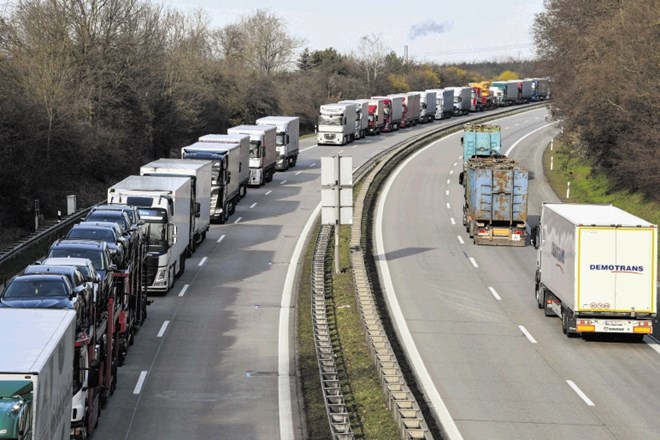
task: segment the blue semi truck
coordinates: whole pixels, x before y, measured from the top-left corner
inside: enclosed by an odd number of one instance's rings
[[[464,185],[464,177],[467,161],[473,158],[480,158],[501,157],[501,131],[500,126],[491,124],[475,124],[469,123],[464,125],[464,133],[461,139],[463,154],[463,169],[459,175],[459,183]]]

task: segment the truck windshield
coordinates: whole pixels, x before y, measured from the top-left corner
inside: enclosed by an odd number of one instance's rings
[[[328,126],[342,126],[343,116],[344,115],[320,115],[318,121],[318,125],[321,126],[323,125]]]
[[[148,224],[149,237],[150,245],[162,246],[167,243],[167,215],[165,210],[156,208],[139,208],[139,212],[142,219]]]
[[[250,141],[250,146],[249,157],[252,158],[260,158],[261,156],[260,152],[261,142],[259,141]]]
[[[3,298],[50,297],[57,297],[68,296],[68,290],[66,285],[61,278],[49,276],[35,280],[33,279],[17,278],[13,280],[3,293]]]

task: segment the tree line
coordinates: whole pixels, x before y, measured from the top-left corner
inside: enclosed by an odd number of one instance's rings
[[[18,0],[6,5],[0,16],[0,146],[4,163],[0,170],[0,242],[9,240],[33,225],[33,200],[39,200],[42,213],[51,218],[65,208],[67,194],[76,194],[79,208],[102,200],[108,187],[125,176],[137,173],[139,165],[160,157],[177,157],[182,146],[192,143],[202,134],[224,132],[228,127],[252,122],[265,115],[300,115],[302,130],[312,131],[320,104],[373,95],[458,85],[495,77],[542,76],[537,62],[514,60],[456,65],[441,65],[404,59],[384,46],[380,35],[366,35],[356,42],[357,51],[345,55],[331,47],[312,51],[287,31],[286,22],[273,12],[258,10],[223,28],[215,30],[202,10],[188,14],[145,0]]]
[[[657,137],[659,130],[660,105],[655,92],[660,90],[660,3],[656,0],[599,0],[545,0],[545,11],[537,16],[534,25],[534,35],[539,60],[548,76],[552,77],[553,115],[562,121],[566,140],[598,169],[606,172],[617,188],[645,194],[651,200],[660,201],[660,151]]]

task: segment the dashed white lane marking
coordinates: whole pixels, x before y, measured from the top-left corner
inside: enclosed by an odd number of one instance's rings
[[[200,267],[204,265],[208,258],[209,257],[203,257],[201,261],[198,263],[198,267],[199,265]]]
[[[499,294],[498,294],[494,288],[489,286],[488,288],[491,293],[495,298],[496,300],[501,301],[502,299]]]
[[[447,208],[450,209],[451,207],[450,203],[446,203]]]
[[[344,150],[340,150],[340,152],[339,150],[337,154],[340,154],[344,152]]]
[[[449,178],[447,181],[448,186],[449,185],[451,181]]]
[[[584,392],[571,380],[566,380],[566,382],[578,395],[588,406],[595,406],[594,402],[590,400]]]
[[[301,153],[311,149],[319,147],[317,146],[319,145],[314,145],[309,147],[308,147],[300,150],[299,153]]]
[[[454,162],[453,164],[454,168],[457,164],[457,162]]]
[[[310,164],[309,168],[310,167],[311,168],[315,166],[317,164],[314,163]]]
[[[297,175],[298,175],[302,173],[302,171],[299,171],[294,174]]]
[[[147,371],[141,371],[136,385],[133,391],[133,394],[140,394],[143,385],[146,379],[147,373]]]
[[[162,325],[157,335],[158,339],[159,338],[163,337],[170,322],[169,320],[165,320]]]
[[[189,284],[185,284],[178,295],[180,297],[184,296],[186,292],[189,287]]]
[[[519,325],[519,328],[528,340],[533,344],[537,343],[537,342],[525,327],[521,325]]]
[[[450,219],[451,224],[454,225],[456,224],[455,220],[452,216]]]
[[[257,202],[253,202],[255,203],[251,204],[249,208],[251,209],[255,207],[256,205],[257,207]]]
[[[462,155],[458,157],[458,160],[460,160],[464,157]]]
[[[448,195],[449,195],[449,190],[446,190],[445,194]]]
[[[476,261],[473,257],[469,257],[469,259],[472,265],[476,268],[478,268],[479,267]]]
[[[272,194],[272,190],[268,190],[265,194],[266,196],[270,194],[271,192]]]
[[[286,183],[288,181],[286,180],[282,180],[280,183],[280,185],[282,185]]]
[[[354,149],[358,147],[359,145],[357,145],[357,144],[352,147]]]
[[[454,172],[454,170],[450,170],[449,174],[452,175]]]
[[[242,219],[242,217],[238,217],[234,222],[234,224],[238,224]]]
[[[223,241],[226,235],[222,234],[224,235],[222,235],[218,238],[217,243],[219,243]]]
[[[461,236],[457,236],[457,238],[460,244],[464,244],[464,241],[462,237]]]

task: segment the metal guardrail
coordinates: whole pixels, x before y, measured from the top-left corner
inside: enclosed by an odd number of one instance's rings
[[[320,376],[325,405],[332,435],[334,440],[353,440],[355,436],[351,427],[349,411],[344,398],[337,361],[338,355],[342,356],[340,350],[335,349],[337,345],[336,324],[327,315],[334,315],[334,305],[332,301],[331,278],[327,269],[331,266],[327,264],[328,254],[328,244],[332,236],[333,226],[329,225],[322,225],[317,239],[313,257],[311,278],[312,290],[312,299],[311,306],[314,336]]]

